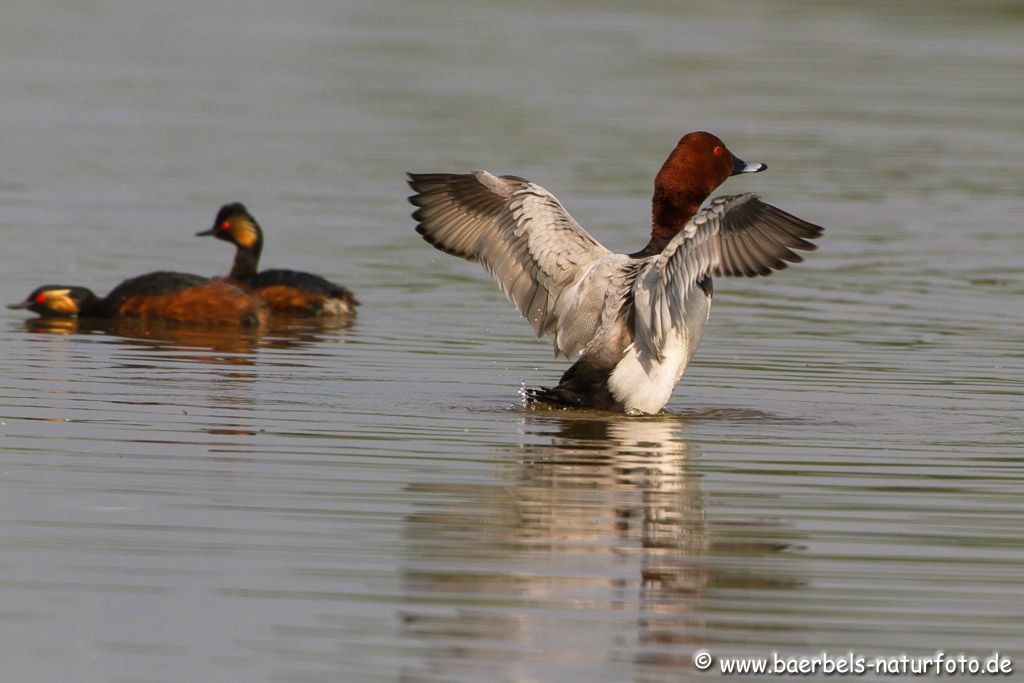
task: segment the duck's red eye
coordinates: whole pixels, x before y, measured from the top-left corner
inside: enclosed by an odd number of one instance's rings
[[[713,154],[717,156],[722,156],[725,152],[724,148],[721,146],[716,146],[713,150]]]
[[[230,227],[230,222],[226,221],[219,226],[223,230],[229,230],[231,226]]]
[[[35,301],[39,303],[45,303],[46,299],[46,298],[45,294],[40,293],[42,294],[38,294],[35,298]]]

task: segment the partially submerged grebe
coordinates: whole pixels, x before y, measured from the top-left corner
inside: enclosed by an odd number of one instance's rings
[[[282,269],[257,271],[263,245],[263,234],[260,226],[242,203],[231,203],[221,207],[211,228],[196,234],[200,236],[211,235],[236,245],[236,253],[233,265],[227,279],[264,298],[274,315],[325,317],[353,317],[358,302],[349,290],[311,273]]]
[[[62,285],[47,285],[37,288],[22,302],[8,306],[14,309],[27,309],[49,318],[90,318],[160,320],[206,324],[230,324],[258,326],[267,322],[269,311],[264,301],[229,282],[183,273],[159,271],[124,280],[102,299],[85,287]]]

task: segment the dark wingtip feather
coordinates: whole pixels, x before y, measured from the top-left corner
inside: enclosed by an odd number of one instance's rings
[[[711,272],[717,275],[755,277],[766,276],[775,270],[781,270],[787,267],[787,263],[801,263],[804,259],[795,250],[810,252],[817,250],[818,245],[810,241],[821,237],[825,231],[823,227],[806,221],[772,205],[763,202],[753,194],[746,194],[720,198],[711,205],[719,210],[722,222],[722,231],[720,235],[721,260]]]
[[[477,260],[477,257],[470,253],[461,251],[447,246],[436,239],[433,234],[429,232],[426,226],[422,222],[418,222],[414,229],[428,244],[438,250],[465,260],[473,262]],[[413,218],[418,221],[420,220],[417,216],[418,211],[413,213]]]

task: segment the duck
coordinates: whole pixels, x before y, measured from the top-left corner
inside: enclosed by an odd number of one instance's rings
[[[285,269],[257,270],[263,246],[263,232],[258,222],[242,203],[234,202],[221,206],[211,228],[198,232],[196,236],[212,236],[236,245],[236,253],[232,268],[226,279],[263,298],[274,315],[284,316],[352,318],[359,303],[349,290],[315,274]]]
[[[650,237],[644,248],[629,254],[613,253],[585,231],[549,190],[514,174],[497,176],[481,169],[470,173],[408,173],[416,230],[428,244],[446,253],[481,264],[540,337],[551,336],[555,355],[575,359],[555,386],[524,389],[526,403],[562,408],[586,408],[640,415],[661,412],[694,355],[710,317],[714,276],[763,276],[803,260],[795,250],[812,251],[824,229],[764,202],[753,192],[717,197],[704,205],[710,194],[731,176],[765,171],[766,163],[747,163],[732,153],[720,138],[702,130],[683,135],[655,176]]]
[[[79,318],[159,320],[201,324],[230,324],[252,327],[263,326],[269,319],[269,308],[263,300],[228,282],[186,273],[166,271],[156,271],[124,280],[102,298],[86,287],[67,285],[44,285],[33,290],[24,301],[9,305],[10,309],[26,309],[39,314],[42,318]]]

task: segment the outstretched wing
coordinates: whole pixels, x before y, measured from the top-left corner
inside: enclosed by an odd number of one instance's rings
[[[671,330],[681,328],[685,312],[685,302],[702,279],[710,275],[747,276],[767,275],[803,259],[793,249],[809,251],[817,248],[810,240],[822,236],[824,229],[761,201],[755,193],[718,197],[695,215],[658,255],[649,257],[637,275],[633,285],[636,341],[646,353],[659,358],[662,344]]]
[[[409,174],[409,184],[416,193],[408,199],[417,209],[413,214],[419,233],[436,248],[470,261],[477,261],[492,275],[506,295],[530,322],[537,335],[556,334],[556,353],[571,354],[578,350],[577,336],[591,337],[596,326],[602,302],[595,302],[596,311],[579,311],[579,297],[561,295],[592,270],[591,266],[612,254],[579,225],[552,194],[542,187],[515,176],[494,176],[484,170],[467,174]],[[571,336],[559,327],[574,299],[576,325]],[[589,319],[588,312],[593,314],[593,329],[579,331],[579,319]]]

